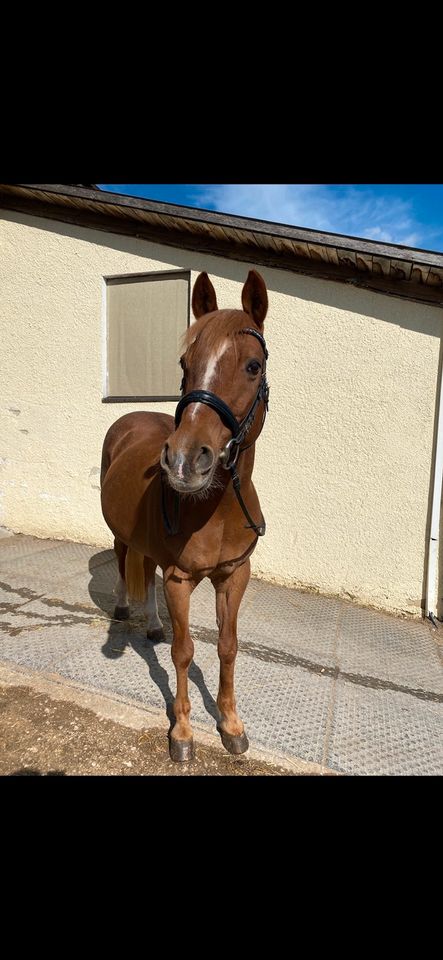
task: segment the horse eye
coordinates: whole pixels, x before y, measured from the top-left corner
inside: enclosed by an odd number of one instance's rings
[[[261,367],[260,363],[257,361],[250,361],[248,364],[246,369],[248,373],[255,375],[258,373]]]

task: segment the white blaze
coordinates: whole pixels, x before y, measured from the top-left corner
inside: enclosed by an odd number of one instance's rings
[[[199,389],[209,391],[213,381],[218,363],[220,359],[228,347],[229,345],[229,340],[224,340],[219,346],[216,352],[209,358],[202,385]],[[190,417],[194,417],[200,404],[199,403],[195,403]]]

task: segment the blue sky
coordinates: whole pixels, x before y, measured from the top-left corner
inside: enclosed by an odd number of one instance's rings
[[[103,189],[135,196],[266,220],[372,239],[443,252],[443,184],[236,184],[97,184]]]

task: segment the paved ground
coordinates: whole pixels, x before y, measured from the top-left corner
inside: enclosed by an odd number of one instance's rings
[[[239,616],[240,649],[237,661],[237,701],[252,747],[242,764],[221,752],[215,728],[218,667],[213,590],[210,582],[201,583],[191,600],[191,628],[195,641],[195,658],[190,670],[192,713],[199,764],[192,772],[263,774],[259,764],[273,763],[270,773],[339,773],[351,775],[433,775],[442,773],[443,627],[437,630],[427,622],[405,620],[337,600],[251,580]],[[141,607],[134,603],[132,621],[121,623],[111,620],[115,599],[112,594],[116,573],[114,553],[77,543],[43,540],[19,535],[0,539],[0,681],[7,692],[3,716],[12,723],[12,704],[15,698],[18,719],[17,736],[8,737],[6,751],[26,740],[28,767],[35,753],[44,772],[58,767],[39,748],[38,736],[44,737],[45,708],[40,696],[66,704],[58,727],[75,724],[85,733],[87,724],[103,723],[103,716],[120,728],[123,745],[112,754],[97,739],[97,756],[94,761],[94,738],[90,739],[89,764],[100,762],[101,752],[108,757],[106,772],[122,773],[123,755],[132,735],[137,765],[127,771],[153,773],[148,760],[157,757],[155,773],[170,772],[166,735],[175,679],[170,656],[170,627],[158,576],[160,614],[165,623],[167,642],[154,646],[146,641]],[[71,717],[72,702],[92,713],[79,723]],[[79,769],[75,760],[67,772],[94,772],[96,768]],[[43,705],[41,732],[35,721]],[[32,724],[22,728],[23,719],[33,715]],[[12,690],[27,686],[28,694]]]

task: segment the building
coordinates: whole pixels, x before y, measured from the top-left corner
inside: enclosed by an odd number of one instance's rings
[[[126,411],[145,409],[173,413],[179,389],[178,343],[189,318],[189,290],[199,272],[206,269],[215,287],[220,307],[240,306],[241,288],[251,266],[259,270],[267,282],[270,306],[264,329],[269,350],[270,413],[258,444],[254,475],[268,529],[252,557],[255,576],[350,598],[391,611],[419,616],[428,608],[439,613],[436,596],[442,593],[435,561],[439,536],[441,473],[438,415],[441,380],[443,254],[435,253],[100,192],[91,185],[1,184],[0,201],[2,376],[0,386],[0,524],[17,532],[105,545],[113,543],[100,511],[99,474],[102,440],[110,424]]]

